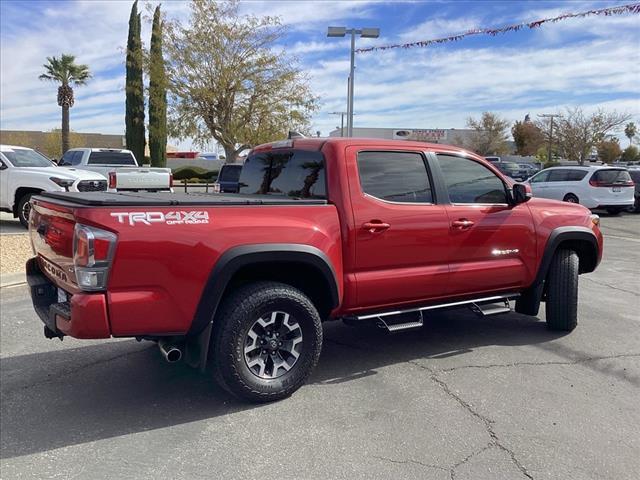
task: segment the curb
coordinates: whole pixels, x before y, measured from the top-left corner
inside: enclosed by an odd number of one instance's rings
[[[15,273],[11,274],[0,274],[0,288],[2,288],[26,284],[26,277],[24,273]]]

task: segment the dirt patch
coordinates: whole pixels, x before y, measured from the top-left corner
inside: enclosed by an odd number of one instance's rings
[[[4,274],[21,273],[25,272],[25,264],[27,260],[33,256],[28,234],[7,235],[0,236],[0,272]]]

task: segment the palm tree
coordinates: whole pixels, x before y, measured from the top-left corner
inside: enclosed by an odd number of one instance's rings
[[[633,122],[629,122],[626,126],[624,131],[625,135],[629,140],[631,147],[633,138],[636,134],[637,130],[636,126]]]
[[[61,84],[58,88],[58,105],[62,107],[62,155],[69,149],[69,108],[74,105],[74,95],[72,85],[78,86],[87,84],[85,83],[91,76],[88,66],[83,64],[75,64],[75,55],[62,54],[60,58],[55,57],[47,57],[47,63],[43,65],[46,72],[38,76],[42,80],[47,80],[57,82]]]

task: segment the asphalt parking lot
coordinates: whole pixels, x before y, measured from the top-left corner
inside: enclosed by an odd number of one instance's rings
[[[358,478],[475,479],[637,479],[640,466],[640,215],[603,218],[605,257],[597,272],[580,278],[580,324],[570,335],[547,331],[543,320],[513,313],[481,319],[463,309],[430,316],[423,330],[390,335],[374,328],[350,327],[338,322],[326,324],[323,354],[311,381],[288,400],[259,406],[239,403],[212,384],[208,378],[182,365],[166,365],[154,345],[131,340],[89,341],[45,339],[24,285],[0,290],[1,335],[0,340],[1,405],[0,452],[1,478],[124,478],[351,479]]]

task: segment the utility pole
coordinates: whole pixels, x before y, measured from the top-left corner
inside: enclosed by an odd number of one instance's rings
[[[341,119],[340,134],[341,137],[344,137],[344,116],[349,112],[345,112],[339,111],[341,112],[335,111],[337,112],[330,112],[330,114],[335,115],[340,115]]]
[[[354,92],[355,57],[355,42],[356,34],[363,38],[379,38],[379,28],[364,28],[360,29],[341,27],[328,27],[327,36],[330,37],[345,37],[348,33],[351,37],[350,54],[350,71],[348,87],[347,116],[347,136],[351,137],[353,133],[353,114]]]
[[[558,117],[562,117],[562,115],[558,114],[541,114],[537,116],[543,118],[549,118],[550,120],[550,131],[549,135],[548,154],[548,162],[550,163],[552,160],[552,150],[553,134],[554,118]]]

